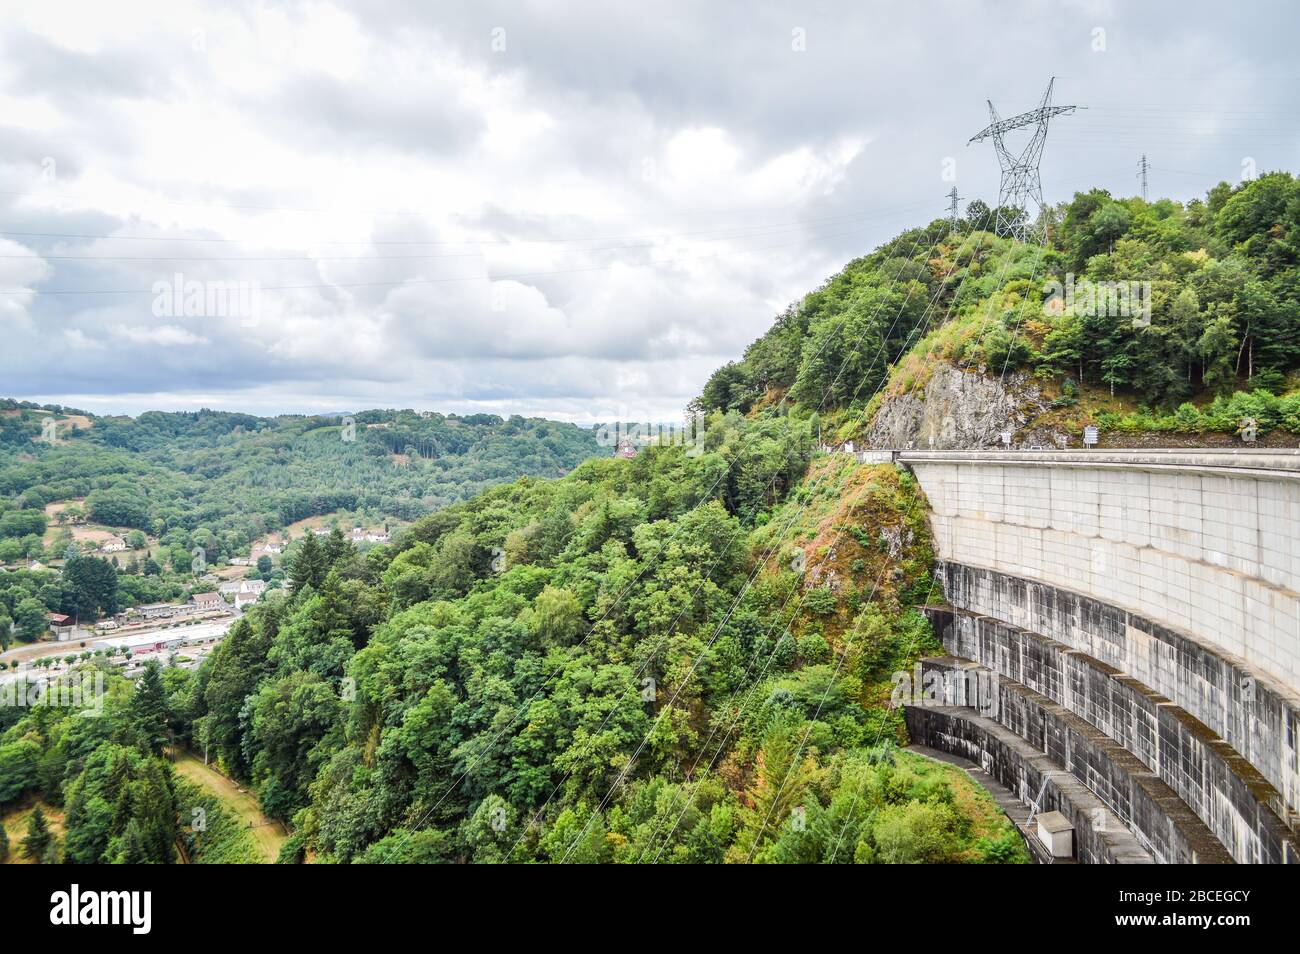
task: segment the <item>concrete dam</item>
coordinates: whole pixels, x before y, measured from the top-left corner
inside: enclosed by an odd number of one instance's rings
[[[1300,765],[1300,450],[1092,451],[901,451],[894,458],[914,473],[929,500],[938,579],[946,602],[926,609],[947,655],[922,662],[925,677],[939,691],[904,711],[912,742],[972,761],[1024,803],[1073,829],[1073,857],[1080,862],[1285,863],[1300,861]]]

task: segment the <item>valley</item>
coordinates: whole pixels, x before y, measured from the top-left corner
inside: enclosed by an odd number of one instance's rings
[[[1012,613],[1010,597],[1057,575],[1050,599],[1101,601],[1086,621],[1128,614],[1175,647],[1203,638],[1205,656],[1263,674],[1251,691],[1286,678],[1291,657],[1247,646],[1230,618],[1205,627],[1158,591],[1115,535],[1138,533],[1134,515],[1098,543],[1079,514],[1150,511],[1151,541],[1188,593],[1213,585],[1234,606],[1273,586],[1253,632],[1273,633],[1290,582],[1232,533],[1194,545],[1158,525],[1169,469],[1216,501],[1223,470],[1295,443],[1300,433],[1300,353],[1296,331],[1300,182],[1277,172],[1185,203],[1077,192],[1043,246],[996,233],[983,211],[913,227],[854,261],[785,312],[738,359],[715,370],[689,409],[700,423],[690,447],[630,443],[613,451],[584,429],[537,419],[368,411],[338,417],[265,419],[221,412],[95,417],[57,444],[41,441],[41,419],[70,412],[10,402],[0,467],[5,564],[0,590],[21,670],[57,615],[87,627],[138,613],[216,612],[229,626],[223,637],[180,666],[159,651],[122,668],[92,652],[59,672],[103,677],[103,715],[89,720],[56,708],[0,710],[0,805],[39,799],[62,810],[57,850],[76,863],[173,860],[179,842],[194,859],[353,863],[1026,863],[1032,860],[1282,860],[1290,851],[1287,768],[1270,750],[1223,761],[1253,786],[1227,826],[1180,762],[1146,750],[1056,686],[972,639],[964,614]],[[1152,279],[1149,324],[1047,304],[1049,277],[1073,273]],[[1001,723],[965,696],[896,703],[900,674],[948,675],[996,663]],[[1108,674],[1143,657],[1090,631],[1060,629],[1074,664],[1145,701],[1155,689]],[[1183,685],[1160,685],[1178,704],[1179,744],[1220,755],[1229,743],[1197,735],[1195,719],[1236,740],[1238,731]],[[1093,464],[1147,486],[1151,504],[1042,501],[1104,484],[1067,477]],[[949,746],[1027,808],[1012,821],[967,772],[908,750]],[[1109,773],[1086,786],[1033,727],[1047,725]],[[1070,856],[1048,854],[1030,817],[1074,836]],[[198,799],[216,821],[209,836],[186,822]],[[1047,637],[1007,617],[1027,655]],[[1166,448],[1166,458],[1102,457],[1118,448]],[[1221,447],[1230,461],[1173,454],[1178,447]],[[1281,453],[1268,470],[1285,489],[1291,466]],[[1253,475],[1262,510],[1281,492]],[[1074,553],[1104,553],[1104,565],[1070,566]],[[1099,449],[1082,451],[1085,428],[1097,428]],[[1128,815],[1131,798],[1158,807]]]

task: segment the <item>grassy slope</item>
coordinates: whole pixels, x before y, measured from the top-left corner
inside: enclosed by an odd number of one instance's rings
[[[280,824],[264,815],[255,797],[231,780],[188,753],[181,753],[173,764],[178,775],[198,785],[219,800],[223,806],[233,813],[241,826],[248,827],[263,861],[269,863],[274,862],[287,836]]]

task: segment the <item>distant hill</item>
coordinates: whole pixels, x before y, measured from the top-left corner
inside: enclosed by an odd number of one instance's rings
[[[598,445],[595,431],[552,421],[482,414],[461,416],[400,410],[368,410],[349,416],[280,416],[272,418],[209,410],[182,413],[148,412],[135,417],[95,415],[58,406],[5,400],[0,401],[0,496],[16,530],[25,528],[23,515],[57,501],[82,500],[90,522],[162,535],[166,530],[207,528],[234,548],[304,518],[344,510],[409,521],[520,475],[558,477],[593,455],[609,453]]]

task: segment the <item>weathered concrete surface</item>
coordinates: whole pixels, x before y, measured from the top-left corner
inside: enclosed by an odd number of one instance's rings
[[[1297,757],[1300,728],[1300,709],[1293,697],[1268,680],[1257,677],[1240,662],[1186,635],[1129,612],[1056,586],[952,562],[940,564],[936,571],[949,602],[960,609],[994,618],[1047,637],[1114,668],[1138,685],[1158,693],[1189,713],[1246,759],[1280,795],[1281,803],[1260,795],[1283,822],[1294,828],[1300,785]],[[1133,742],[1135,752],[1149,758],[1151,746],[1136,732],[1121,737]],[[1114,723],[1107,731],[1125,732]],[[1174,745],[1172,736],[1164,744]]]
[[[1012,732],[1079,780],[1131,831],[1159,863],[1231,863],[1233,859],[1220,842],[1167,784],[1118,743],[1062,706],[1008,678],[959,682],[961,698],[944,700],[957,706],[965,703]],[[959,670],[981,668],[969,661],[947,657],[922,660],[923,672],[946,674]]]
[[[1290,813],[1300,807],[1297,747],[1300,733],[1300,451],[1151,451],[1131,452],[903,452],[898,461],[914,471],[930,501],[936,554],[943,563],[948,599],[956,606],[1018,625],[1098,658],[1180,705],[1246,757],[1280,793]]]
[[[1087,452],[1026,454],[912,453],[899,456],[916,474],[930,502],[936,549],[941,559],[1064,585],[1083,595],[1138,614],[1154,622],[1189,634],[1294,692],[1300,689],[1300,515],[1300,457],[1268,453],[1246,457],[1208,452],[1177,455],[1103,453],[1090,460]],[[1279,460],[1296,469],[1280,469]]]
[[[1282,796],[1255,768],[1204,724],[1172,701],[1097,659],[1064,644],[994,618],[960,610],[929,608],[927,613],[946,650],[955,657],[969,659],[1064,706],[1125,747],[1175,791],[1239,863],[1288,863],[1300,861],[1296,836],[1278,816],[1286,814]]]
[[[1061,811],[1074,825],[1076,856],[1081,863],[1114,864],[1153,864],[1153,859],[1132,833],[1117,821],[1100,799],[1070,774],[1014,733],[969,708],[956,707],[907,706],[904,715],[912,742],[961,756],[981,766],[984,771],[1017,794],[1023,804],[1036,804],[1038,812]]]

